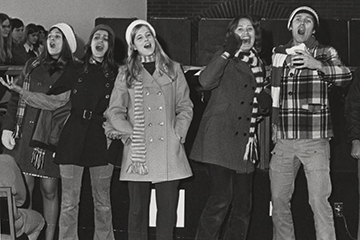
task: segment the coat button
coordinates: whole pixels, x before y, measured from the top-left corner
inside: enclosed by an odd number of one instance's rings
[[[250,121],[250,118],[248,116],[246,120],[249,121]]]
[[[250,102],[249,105],[252,106],[253,104],[253,102]]]
[[[237,133],[236,131],[235,136],[238,135],[238,131]]]
[[[164,141],[166,139],[164,137],[160,137],[159,139],[160,141]]]
[[[34,121],[29,121],[30,124],[34,124]]]
[[[80,78],[79,77],[78,82],[82,82],[82,78]]]
[[[77,93],[77,89],[74,89],[73,92],[75,95]]]
[[[107,78],[109,77],[109,73],[106,72],[105,75],[106,79]]]
[[[245,88],[249,85],[245,84],[244,87]]]
[[[145,94],[147,97],[150,93],[149,92],[145,92]]]
[[[148,126],[151,127],[152,127],[152,123],[149,123]]]
[[[243,136],[247,136],[247,133],[243,133]]]
[[[151,107],[147,107],[147,111],[151,111]]]
[[[290,96],[293,95],[293,92],[288,92],[288,96],[289,94]]]
[[[163,107],[161,106],[158,108],[161,112],[163,109]]]
[[[160,126],[164,126],[164,122],[160,122],[159,124]]]
[[[110,83],[106,83],[105,85],[108,89],[110,87]]]
[[[289,76],[292,77],[295,75],[292,73],[290,73]]]
[[[153,142],[153,138],[151,138],[150,137],[149,142]]]
[[[244,104],[244,100],[243,102],[242,100],[240,104]]]
[[[242,119],[241,115],[239,118],[238,116],[238,120],[241,120]]]
[[[158,95],[162,95],[162,92],[160,91],[156,94]]]
[[[110,95],[106,95],[105,98],[108,99],[110,98]]]

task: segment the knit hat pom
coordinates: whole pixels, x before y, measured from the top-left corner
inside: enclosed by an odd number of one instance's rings
[[[75,34],[71,26],[66,23],[60,23],[53,25],[50,29],[50,30],[54,28],[58,28],[64,35],[70,47],[72,53],[76,53],[75,52],[77,48],[77,45],[76,38]]]

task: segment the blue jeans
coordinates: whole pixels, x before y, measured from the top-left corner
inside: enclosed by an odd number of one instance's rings
[[[294,189],[294,184],[297,173],[301,164],[303,164],[308,187],[309,199],[309,203],[314,214],[315,227],[317,240],[336,240],[332,208],[328,200],[332,188],[330,178],[330,147],[328,139],[309,139],[287,140],[282,139],[277,142],[273,151],[270,166],[270,175],[271,187],[273,210],[272,214],[273,224],[273,240],[295,240],[294,229],[290,203]]]
[[[73,165],[60,165],[60,170],[62,185],[62,196],[60,217],[59,224],[59,239],[66,240],[78,240],[78,218],[79,204],[81,189],[82,178],[84,167]],[[91,180],[92,192],[94,203],[94,211],[95,223],[94,240],[111,240],[115,239],[114,236],[112,221],[112,212],[110,198],[110,185],[113,172],[113,165],[109,164],[105,166],[91,167],[89,168]]]
[[[236,171],[227,168],[212,164],[207,164],[209,174],[211,182],[211,192],[206,204],[201,215],[195,239],[198,240],[217,240],[222,226],[230,209],[229,217],[224,230],[225,235],[223,239],[226,240],[245,240],[247,237],[248,228],[250,219],[250,215],[252,203],[252,185],[253,173],[236,173]]]

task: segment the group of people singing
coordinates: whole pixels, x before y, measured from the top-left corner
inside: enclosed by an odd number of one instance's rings
[[[156,37],[156,30],[145,20],[134,20],[126,29],[125,38],[128,48],[126,61],[118,67],[114,60],[115,34],[109,26],[101,24],[92,29],[83,59],[79,60],[72,56],[76,49],[76,38],[72,27],[65,23],[57,23],[50,28],[41,55],[27,61],[17,82],[9,77],[0,81],[13,92],[2,128],[2,142],[5,147],[3,158],[15,160],[23,173],[31,196],[35,177],[39,177],[43,197],[46,239],[53,239],[58,217],[58,179],[61,179],[61,202],[59,224],[59,239],[78,239],[77,226],[82,174],[85,167],[89,168],[94,202],[95,224],[94,239],[114,239],[110,198],[110,184],[114,166],[110,163],[108,149],[119,139],[123,145],[120,181],[127,181],[129,192],[128,240],[148,240],[150,190],[152,183],[155,187],[157,207],[156,240],[172,240],[178,200],[178,188],[180,180],[193,176],[183,145],[193,116],[193,105],[189,95],[190,91],[181,66],[166,55]],[[287,27],[293,38],[286,44],[274,48],[271,66],[271,76],[267,79],[264,64],[259,55],[261,48],[260,20],[250,15],[237,16],[229,24],[223,45],[199,76],[200,89],[212,92],[201,120],[189,158],[205,164],[210,180],[210,195],[201,214],[195,240],[218,240],[222,231],[224,240],[246,240],[251,214],[253,173],[259,160],[257,126],[264,116],[271,116],[274,147],[270,164],[271,196],[274,240],[287,240],[295,238],[290,202],[294,191],[294,183],[299,167],[303,164],[308,184],[309,202],[314,214],[317,240],[336,240],[332,208],[327,200],[331,193],[329,140],[333,136],[328,95],[330,85],[345,86],[351,82],[352,72],[344,65],[333,47],[320,44],[315,36],[320,24],[317,12],[308,6],[302,6],[295,9],[289,17]],[[360,120],[359,76],[347,98],[349,130],[353,146],[352,155],[360,159]],[[38,235],[26,230],[17,232],[19,236],[24,233],[34,240]],[[32,228],[39,232],[44,224],[36,215],[39,225]]]

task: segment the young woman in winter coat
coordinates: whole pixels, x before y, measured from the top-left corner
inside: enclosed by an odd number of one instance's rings
[[[15,158],[25,176],[25,178],[30,195],[30,208],[32,204],[32,195],[36,177],[40,178],[40,189],[42,194],[44,218],[47,224],[45,238],[50,240],[55,238],[54,237],[58,215],[59,202],[58,197],[58,179],[60,178],[59,167],[53,163],[53,151],[42,151],[44,161],[40,162],[33,158],[33,153],[37,148],[29,146],[37,117],[40,109],[26,105],[23,96],[16,93],[25,90],[36,93],[47,93],[53,85],[57,83],[68,67],[73,64],[73,54],[76,50],[76,40],[75,35],[71,27],[64,23],[60,23],[51,27],[45,46],[44,52],[38,57],[27,62],[16,85],[11,82],[10,88],[18,92],[13,92],[9,102],[6,115],[2,125],[2,142],[5,148],[4,153],[11,155]]]
[[[130,200],[130,205],[128,223],[129,240],[140,239],[147,240],[149,203],[152,182],[156,190],[157,211],[157,220],[156,239],[171,240],[176,221],[176,212],[178,200],[178,187],[180,179],[189,178],[192,174],[185,152],[183,144],[193,115],[192,109],[193,105],[189,97],[189,88],[181,68],[179,64],[173,61],[165,54],[157,40],[154,28],[147,22],[143,20],[136,20],[128,26],[125,37],[128,44],[128,57],[125,65],[120,68],[111,97],[109,107],[106,113],[108,123],[106,127],[106,132],[109,138],[119,136],[125,144],[124,148],[120,178],[121,181],[128,181]]]
[[[112,215],[110,199],[110,185],[114,166],[108,163],[106,156],[108,144],[103,127],[104,118],[103,114],[107,107],[118,69],[113,57],[113,52],[115,41],[115,34],[109,26],[101,24],[95,27],[91,32],[83,61],[68,68],[57,84],[52,88],[61,89],[62,94],[47,96],[43,94],[39,95],[26,91],[21,92],[27,104],[40,107],[45,110],[66,109],[70,107],[70,116],[65,116],[66,122],[62,128],[58,141],[55,141],[56,151],[54,162],[60,166],[60,170],[62,185],[62,196],[59,227],[59,239],[78,239],[78,214],[83,172],[85,167],[89,167],[94,205],[95,225],[94,240],[114,240],[114,235],[112,221]],[[41,138],[44,146],[48,146],[54,140]],[[58,129],[51,129],[50,136],[58,136]],[[46,125],[48,114],[44,114],[41,120]],[[34,131],[34,137],[40,135],[48,135],[42,132]],[[57,120],[54,115],[51,120]],[[64,120],[64,116],[60,116],[63,120]]]
[[[269,111],[271,104],[271,96],[264,91],[264,80],[265,72],[262,62],[257,53],[260,41],[260,22],[250,16],[239,16],[230,21],[225,42],[225,47],[217,52],[199,77],[199,81],[203,90],[211,90],[211,96],[203,115],[190,155],[191,159],[205,163],[210,177],[210,195],[203,210],[196,235],[196,239],[214,240],[219,238],[220,231],[226,217],[229,216],[226,227],[223,232],[225,233],[224,240],[245,240],[249,224],[252,201],[252,180],[254,168],[254,164],[258,160],[256,130],[258,120],[261,115]]]

